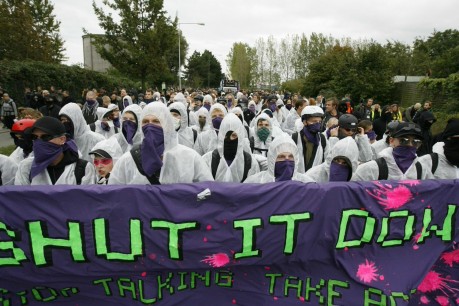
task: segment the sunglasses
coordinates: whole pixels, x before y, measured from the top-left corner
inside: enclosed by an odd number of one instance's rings
[[[347,128],[342,128],[347,132],[354,132],[354,133],[358,130],[355,128],[349,128],[351,129]]]
[[[422,141],[418,139],[402,138],[398,138],[399,142],[401,146],[413,146],[417,148],[418,148],[422,145]]]
[[[103,159],[94,159],[94,164],[95,166],[102,165],[109,165],[112,161],[112,159],[105,158]]]
[[[60,136],[55,135],[51,135],[43,134],[39,136],[38,136],[34,134],[32,134],[32,140],[36,140],[39,139],[43,141],[47,142],[55,138],[60,137]]]

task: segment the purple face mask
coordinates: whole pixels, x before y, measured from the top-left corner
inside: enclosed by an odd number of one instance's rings
[[[349,177],[350,171],[349,167],[347,165],[343,165],[336,162],[331,162],[330,166],[329,181],[331,182],[344,181],[348,181]]]
[[[368,138],[372,141],[373,140],[375,140],[377,136],[375,132],[373,131],[368,131],[370,132],[366,133]]]
[[[101,126],[102,130],[107,131],[107,132],[110,131],[110,127],[108,123],[109,122],[101,121]]]
[[[113,121],[115,127],[119,128],[120,126],[120,118],[118,117],[116,118],[114,118]]]
[[[249,110],[255,114],[256,110],[256,109],[255,105],[250,105],[248,108]]]
[[[320,141],[320,136],[316,133],[311,133],[311,132],[308,127],[309,126],[304,126],[302,130],[308,141],[312,143],[316,146],[318,146]]]
[[[63,145],[59,145],[49,142],[38,139],[33,142],[34,161],[33,161],[30,174],[32,179],[37,175],[47,168],[62,152],[69,150],[74,154],[78,156],[78,150],[76,145],[73,140],[69,140]]]
[[[209,111],[210,111],[211,105],[206,103],[202,106]]]
[[[123,125],[122,130],[124,136],[127,142],[132,145],[133,143],[133,137],[135,136],[137,129],[137,125],[136,123],[132,121],[126,120],[127,121],[123,121]]]
[[[232,99],[228,99],[227,103],[227,107],[228,109],[232,107]]]
[[[279,161],[275,163],[274,176],[275,174],[275,181],[286,181],[291,180],[292,177],[294,172],[295,162],[291,160],[286,160],[282,161]]]
[[[276,104],[273,103],[272,105],[271,103],[269,107],[272,112],[275,112],[277,107]]]
[[[399,146],[395,148],[394,148],[392,153],[396,163],[400,170],[404,173],[405,173],[412,164],[416,157],[416,147],[412,146]]]
[[[96,101],[97,100],[86,100],[86,103],[89,104],[87,105],[91,107],[95,105]]]
[[[321,122],[318,122],[313,124],[307,125],[308,130],[312,133],[315,134],[321,131],[321,126],[322,126]]]
[[[212,123],[215,130],[219,130],[221,125],[221,123],[223,119],[224,118],[219,117],[215,117],[217,118],[212,119]]]
[[[284,107],[286,107],[286,109],[290,111],[292,107],[292,105],[290,104],[288,104]]]
[[[164,153],[164,135],[162,127],[155,125],[151,124],[147,124],[142,127],[144,138],[141,147],[141,153],[142,167],[145,173],[149,176],[151,176],[155,173],[160,170],[163,164],[160,156]]]

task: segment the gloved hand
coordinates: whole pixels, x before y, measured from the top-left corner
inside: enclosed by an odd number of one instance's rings
[[[257,154],[253,154],[252,156],[256,159],[259,164],[260,170],[260,171],[264,171],[268,170],[268,165],[267,158],[261,155]]]

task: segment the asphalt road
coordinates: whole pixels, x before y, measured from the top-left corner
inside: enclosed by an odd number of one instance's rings
[[[0,126],[0,147],[6,147],[14,144],[13,140],[10,135],[10,131],[7,129],[2,129],[1,124]]]

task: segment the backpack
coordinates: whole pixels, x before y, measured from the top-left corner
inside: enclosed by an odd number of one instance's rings
[[[375,160],[378,166],[379,173],[378,178],[378,180],[387,180],[388,178],[388,168],[386,160],[382,157],[379,158]],[[422,167],[420,163],[418,162],[417,161],[415,165],[417,173],[417,178],[418,180],[422,179]]]
[[[252,158],[251,154],[247,153],[248,152],[243,151],[244,157],[244,168],[243,177],[241,181],[241,183],[246,180],[250,167],[251,169]],[[220,155],[217,148],[212,153],[211,168],[212,174],[215,180],[215,178],[218,166],[220,159]]]
[[[321,142],[321,146],[323,150],[323,155],[325,154],[326,140],[325,136],[321,133],[320,134]],[[296,145],[297,145],[298,137],[299,132],[296,132],[292,134],[292,138]],[[323,162],[324,160],[324,155],[322,160]]]
[[[144,172],[141,161],[141,149],[140,145],[138,145],[130,150],[131,155],[136,165],[139,172],[147,178],[152,185],[160,185],[159,178],[154,174],[151,176],[149,176]]]
[[[430,154],[432,161],[432,165],[431,170],[432,174],[434,174],[438,167],[439,162],[439,158],[438,153],[432,153]]]
[[[194,129],[192,129],[193,133],[194,143],[196,142],[197,136],[197,131]]]
[[[77,160],[75,168],[74,172],[76,179],[76,181],[77,185],[81,185],[82,179],[85,175],[85,169],[88,162],[87,160],[82,159],[78,159],[78,162]]]
[[[256,148],[254,146],[254,138],[252,135],[249,139],[251,152],[253,153],[254,149],[258,150],[256,151],[264,152],[268,152],[268,149],[264,149]],[[274,137],[271,138],[274,139]]]

